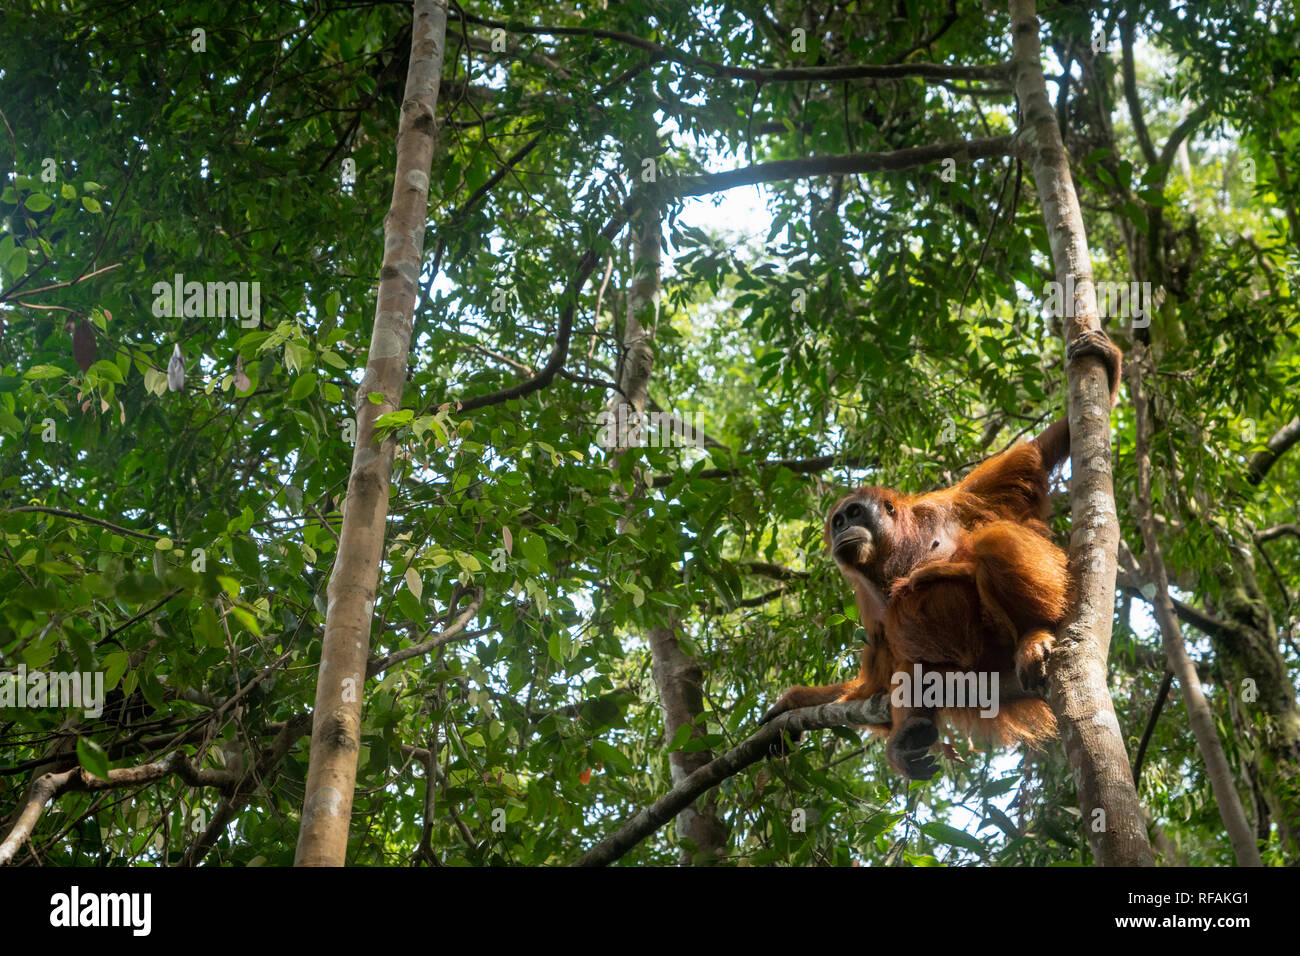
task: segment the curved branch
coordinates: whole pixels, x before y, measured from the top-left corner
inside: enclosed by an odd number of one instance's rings
[[[1170,595],[1175,612],[1179,619],[1205,634],[1231,642],[1239,638],[1238,628]],[[1137,576],[1129,572],[1122,572],[1118,577],[1117,585],[1133,597],[1138,597],[1154,609],[1156,605],[1154,596],[1147,596]]]
[[[33,782],[22,810],[10,833],[0,845],[0,867],[10,863],[21,844],[29,838],[49,802],[66,792],[109,790],[150,783],[175,774],[192,787],[214,786],[226,788],[234,785],[239,778],[232,770],[200,769],[191,764],[183,753],[177,750],[159,760],[133,767],[110,770],[107,780],[94,776],[79,766],[62,772],[44,774]]]
[[[425,654],[454,640],[467,640],[486,633],[490,633],[496,628],[490,628],[461,634],[466,626],[477,614],[483,602],[484,592],[482,588],[477,588],[473,601],[458,616],[454,622],[429,639],[413,646],[396,651],[381,658],[375,658],[368,662],[366,670],[367,679],[405,660]]]
[[[575,26],[549,26],[500,21],[474,15],[458,9],[455,14],[466,23],[520,34],[587,37],[614,41],[647,52],[657,61],[667,61],[716,76],[760,82],[832,82],[857,79],[878,80],[917,78],[928,80],[999,80],[1008,77],[1008,64],[973,66],[954,66],[932,63],[856,64],[799,68],[768,68],[738,67],[712,61],[650,41],[631,33]]]
[[[1160,163],[1166,167],[1166,174],[1180,145],[1212,112],[1211,108],[1205,103],[1197,107],[1175,127],[1160,154]]]
[[[740,186],[825,175],[837,175],[902,170],[950,159],[963,162],[1014,155],[1016,138],[1013,134],[995,137],[940,143],[888,151],[801,158],[756,164],[721,172],[681,178],[665,184],[665,190],[673,197],[692,197],[723,191]]]
[[[827,455],[808,459],[784,459],[756,463],[756,468],[785,468],[797,474],[810,474],[824,471],[833,467],[864,468],[872,463],[858,456],[847,456]],[[712,468],[687,476],[692,479],[721,479],[741,476],[746,469],[740,468]],[[675,474],[653,476],[651,486],[657,488],[668,487],[676,477]]]
[[[1142,768],[1147,750],[1155,728],[1168,696],[1173,680],[1173,672],[1166,667],[1162,680],[1137,749],[1132,770],[1132,774],[1135,785],[1139,782]]]
[[[877,153],[861,153],[796,159],[757,164],[721,172],[666,180],[657,187],[655,200],[661,202],[714,193],[741,186],[821,175],[832,175],[906,169],[950,158],[959,161],[1013,155],[1015,136],[1008,135],[978,140],[950,142]],[[468,399],[458,404],[457,412],[465,413],[526,396],[547,387],[562,369],[566,360],[579,296],[600,260],[603,245],[612,242],[629,219],[639,198],[634,196],[629,198],[600,233],[601,242],[593,242],[578,262],[577,270],[561,294],[564,304],[557,328],[555,343],[545,365],[536,375],[507,388]]]
[[[669,821],[703,793],[768,755],[786,730],[792,734],[830,727],[890,723],[890,707],[887,693],[869,699],[842,703],[836,702],[790,711],[776,718],[738,745],[692,773],[648,807],[637,812],[627,823],[584,853],[573,866],[604,866],[616,861],[639,842]]]
[[[547,387],[563,367],[567,357],[573,321],[578,305],[578,298],[603,254],[602,243],[594,241],[578,262],[577,269],[562,294],[565,303],[559,319],[555,343],[545,365],[536,375],[510,387],[468,399],[458,404],[458,411],[464,413],[526,396]],[[631,212],[630,198],[605,226],[598,237],[606,243],[612,242],[626,223]]]
[[[1252,484],[1259,485],[1279,458],[1300,440],[1300,417],[1296,417],[1281,428],[1267,441],[1266,448],[1258,452],[1252,457],[1249,468],[1248,481]]]
[[[89,523],[108,529],[122,535],[136,537],[153,542],[161,539],[162,536],[123,527],[95,517],[67,510],[42,506],[29,506],[15,507],[7,510],[11,512],[38,513],[46,514]]]
[[[181,866],[196,866],[227,830],[230,821],[288,753],[294,744],[311,730],[313,714],[309,711],[301,713],[286,721],[273,740],[262,752],[258,760],[239,777],[236,784],[218,806],[204,831],[184,852]]]
[[[810,573],[805,571],[798,571],[783,565],[765,562],[749,561],[742,565],[750,572],[782,581],[806,580],[811,577]]]

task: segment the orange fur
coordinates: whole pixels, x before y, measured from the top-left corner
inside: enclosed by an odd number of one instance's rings
[[[787,709],[840,700],[864,699],[890,690],[893,674],[921,665],[924,671],[997,672],[1004,691],[997,717],[981,718],[977,709],[947,707],[935,713],[894,706],[890,725],[869,728],[892,737],[909,718],[934,719],[993,745],[1039,743],[1056,735],[1054,715],[1042,700],[1015,692],[1017,663],[1040,679],[1051,636],[1066,607],[1067,583],[1064,554],[1049,540],[1046,523],[1049,461],[1044,460],[1042,441],[1025,443],[982,463],[954,487],[913,497],[870,486],[839,500],[827,516],[825,537],[842,571],[854,585],[861,620],[872,640],[863,650],[858,677],[830,687],[793,687],[780,699]],[[843,541],[837,550],[832,520],[855,502],[871,512],[870,548]],[[924,764],[889,750],[893,766],[908,776],[926,776]],[[1041,437],[1056,445],[1048,451],[1059,455],[1061,428],[1055,426]]]
[[[998,715],[981,718],[978,708],[892,706],[890,724],[869,729],[889,736],[886,753],[892,766],[909,777],[929,778],[938,768],[927,752],[937,742],[939,721],[994,745],[1039,744],[1056,735],[1056,721],[1046,703],[1031,692],[1045,684],[1046,665],[1054,633],[1068,606],[1069,586],[1065,555],[1049,538],[1049,474],[1069,453],[1069,421],[1063,418],[1034,439],[983,461],[955,486],[919,495],[905,495],[886,488],[864,487],[844,497],[829,510],[825,526],[825,543],[843,574],[854,586],[860,618],[871,639],[862,653],[859,675],[851,681],[824,687],[793,687],[784,694],[765,719],[789,709],[840,700],[864,699],[890,690],[894,675],[920,666],[922,675],[961,672],[998,676],[1002,691]],[[1112,406],[1118,393],[1120,352],[1101,331],[1080,334],[1068,352],[1071,361],[1086,354],[1101,357],[1110,378]]]

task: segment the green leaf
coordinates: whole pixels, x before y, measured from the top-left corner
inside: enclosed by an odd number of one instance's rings
[[[423,583],[418,572],[412,567],[408,567],[404,573],[404,580],[409,591],[418,602],[421,597],[423,589]]]
[[[921,831],[936,841],[970,850],[982,856],[987,852],[987,848],[981,840],[966,832],[939,821],[931,821],[921,825]]]
[[[51,365],[37,365],[30,368],[24,373],[24,377],[28,380],[40,380],[53,378],[63,376],[67,376],[69,373],[60,367]]]
[[[313,353],[308,347],[299,342],[290,340],[285,342],[285,360],[286,368],[291,372],[297,372],[305,369],[313,363]]]
[[[1147,232],[1149,228],[1148,218],[1144,210],[1136,203],[1130,200],[1126,200],[1123,205],[1123,210],[1126,217],[1143,232]]]
[[[109,761],[106,752],[102,746],[88,738],[78,736],[76,747],[78,761],[82,768],[93,776],[103,780],[109,780]]]
[[[289,395],[290,401],[297,401],[302,399],[311,394],[315,388],[317,381],[317,377],[316,373],[306,373],[298,377],[291,388]]]
[[[525,532],[519,540],[520,548],[525,557],[541,568],[550,567],[547,558],[547,549],[543,540],[531,532]]]
[[[17,277],[25,274],[28,267],[28,261],[29,253],[23,248],[20,247],[13,250],[5,260],[4,269],[9,275]]]
[[[626,755],[616,748],[601,740],[593,740],[590,747],[592,755],[605,765],[621,774],[630,775],[635,773],[636,769]]]
[[[255,615],[240,606],[235,606],[230,609],[231,614],[243,625],[243,627],[254,635],[261,636],[262,632],[258,623]]]
[[[678,751],[691,739],[692,731],[692,726],[689,724],[683,724],[678,727],[673,738],[667,747],[665,752],[672,753]]]

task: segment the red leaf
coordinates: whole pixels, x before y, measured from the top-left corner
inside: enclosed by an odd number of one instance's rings
[[[579,776],[581,783],[585,785],[589,783],[592,773],[591,768],[587,768]]]

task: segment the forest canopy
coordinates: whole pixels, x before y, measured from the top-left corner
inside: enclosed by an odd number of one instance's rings
[[[154,866],[678,864],[876,866],[1300,863],[1300,524],[1296,496],[1300,358],[1293,288],[1300,251],[1300,28],[1285,2],[619,0],[215,3],[11,0],[0,11],[0,864]],[[854,675],[867,623],[822,540],[828,508],[860,484],[916,494],[952,485],[982,460],[1037,434],[1069,411],[1076,455],[1051,482],[1051,535],[1071,559],[1072,607],[1057,635],[1047,698],[1065,732],[1040,748],[991,745],[945,730],[935,779],[910,782],[888,765],[866,701],[759,727],[787,687],[834,685]],[[1100,362],[1066,362],[1066,345],[1091,323],[1125,354],[1119,402],[1107,420]],[[779,757],[767,745],[802,727]]]

